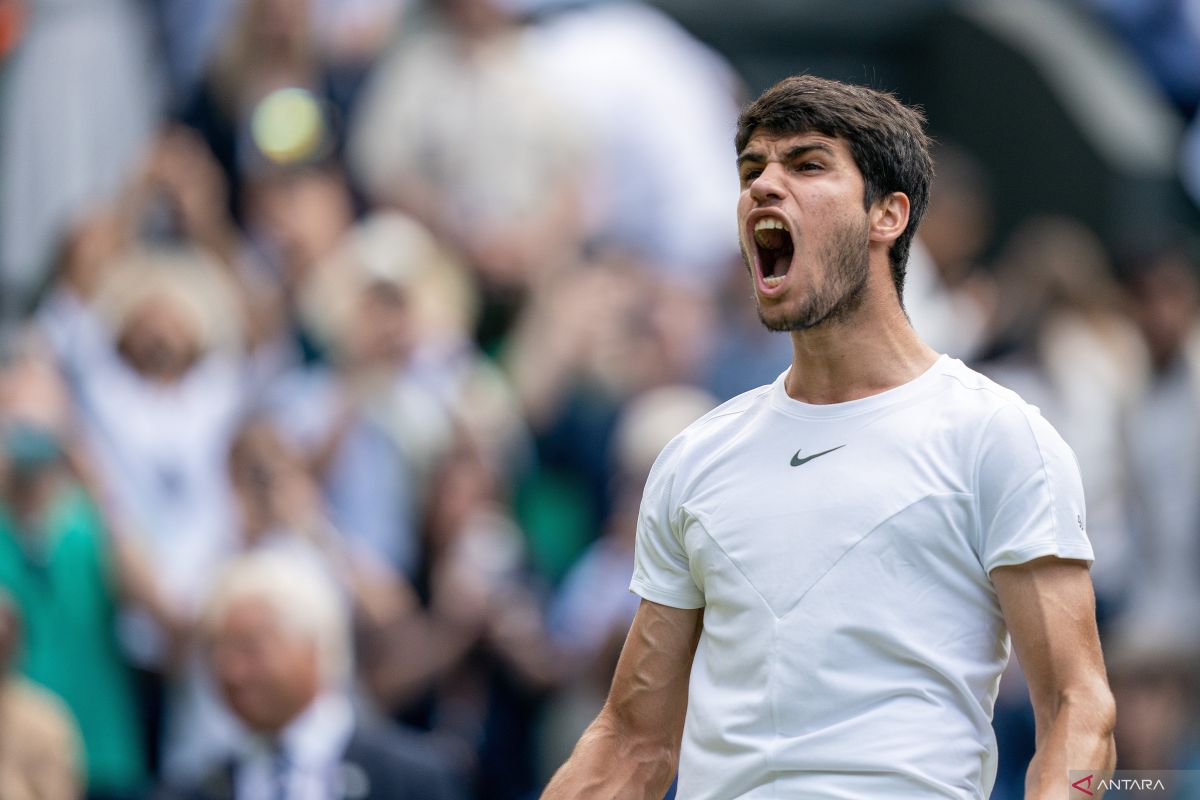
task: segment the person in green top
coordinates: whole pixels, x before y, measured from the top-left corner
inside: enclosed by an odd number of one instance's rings
[[[55,433],[26,422],[0,418],[0,585],[12,595],[25,621],[25,644],[16,666],[26,677],[57,694],[75,716],[84,741],[88,799],[140,798],[148,784],[140,717],[131,674],[120,649],[115,630],[119,582],[113,549],[99,512],[68,469]]]

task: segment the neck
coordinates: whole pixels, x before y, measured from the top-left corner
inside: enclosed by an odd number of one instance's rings
[[[839,403],[874,395],[903,384],[919,376],[936,361],[938,354],[921,340],[911,326],[890,284],[884,289],[877,283],[870,287],[860,307],[845,318],[830,321],[815,328],[791,332],[793,351],[792,366],[785,380],[786,391],[793,399],[814,404]]]

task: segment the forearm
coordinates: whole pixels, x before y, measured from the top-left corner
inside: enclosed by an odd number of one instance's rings
[[[542,800],[580,800],[620,798],[624,800],[661,800],[670,785],[675,773],[678,742],[663,742],[660,737],[639,736],[631,732],[609,713],[607,707],[583,734],[567,762],[557,772],[542,795]]]
[[[469,653],[479,639],[477,633],[451,623],[427,618],[423,613],[414,611],[407,618],[392,625],[389,633],[378,641],[375,651],[364,660],[363,671],[368,686],[377,701],[389,709],[401,709],[417,699],[437,683],[440,678],[448,673]]]
[[[1086,770],[1098,774],[1107,774],[1115,768],[1116,756],[1113,729],[1115,718],[1111,696],[1106,687],[1084,693],[1065,693],[1057,704],[1052,718],[1038,724],[1046,730],[1044,736],[1039,732],[1037,749],[1026,776],[1026,797],[1034,800],[1062,798],[1070,771]]]

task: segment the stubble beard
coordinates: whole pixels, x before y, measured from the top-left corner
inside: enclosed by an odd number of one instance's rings
[[[864,298],[869,276],[869,255],[865,221],[862,226],[847,226],[837,233],[817,255],[818,261],[827,265],[826,279],[821,287],[815,291],[798,307],[791,310],[775,308],[771,314],[764,310],[756,295],[755,299],[760,321],[770,331],[787,332],[811,329],[845,320],[860,307]],[[743,255],[751,271],[755,269],[752,261],[743,244]]]

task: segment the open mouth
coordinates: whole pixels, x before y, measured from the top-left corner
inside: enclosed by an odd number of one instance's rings
[[[782,284],[791,265],[794,249],[794,245],[790,231],[785,221],[777,217],[763,217],[754,224],[754,238],[757,260],[764,284],[769,288],[774,288]]]

